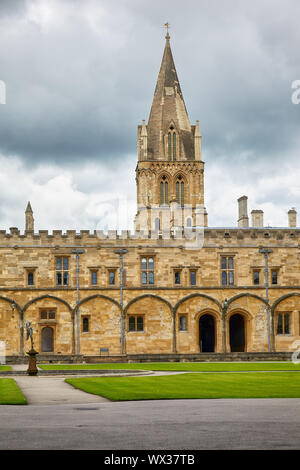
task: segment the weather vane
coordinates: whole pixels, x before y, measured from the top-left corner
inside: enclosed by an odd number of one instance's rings
[[[170,26],[168,22],[167,21],[164,25],[166,29],[167,33],[167,36],[169,34],[169,30]]]

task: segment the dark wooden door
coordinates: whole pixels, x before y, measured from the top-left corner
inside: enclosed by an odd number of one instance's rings
[[[243,316],[239,314],[234,314],[230,319],[229,325],[230,327],[230,342],[231,352],[244,352],[245,350],[245,329],[244,320]]]
[[[200,352],[214,352],[215,348],[215,322],[213,316],[208,314],[204,314],[206,315],[201,316],[199,322],[199,334],[200,348]]]
[[[42,352],[53,352],[54,346],[54,333],[53,328],[50,327],[46,327],[42,329]]]

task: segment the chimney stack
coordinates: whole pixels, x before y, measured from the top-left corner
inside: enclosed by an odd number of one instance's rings
[[[249,221],[247,207],[247,196],[243,196],[238,199],[238,210],[239,214],[238,223],[238,227],[248,227],[249,225]]]
[[[253,210],[251,211],[252,221],[252,226],[255,227],[264,227],[263,218],[264,213],[263,212],[262,210]]]
[[[292,228],[297,226],[297,213],[294,207],[288,211],[288,226]]]

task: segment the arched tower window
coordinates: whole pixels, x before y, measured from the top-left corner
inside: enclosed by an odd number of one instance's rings
[[[166,176],[164,176],[161,178],[160,185],[160,205],[168,205],[168,181]]]
[[[171,161],[176,161],[176,154],[177,150],[176,139],[176,132],[173,126],[172,125],[169,129],[168,136],[168,160]]]
[[[181,175],[180,174],[177,178],[176,183],[176,198],[177,204],[181,206],[182,208],[184,205],[184,183],[183,179]]]

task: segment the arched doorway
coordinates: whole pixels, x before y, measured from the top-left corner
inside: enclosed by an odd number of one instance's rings
[[[244,317],[239,314],[235,314],[230,317],[229,324],[230,340],[230,344],[231,352],[244,352],[245,350],[245,326]]]
[[[49,327],[46,327],[42,329],[41,335],[42,341],[41,340],[42,348],[42,352],[53,352],[54,348],[54,332],[53,328]]]
[[[209,314],[205,314],[200,317],[199,322],[199,338],[200,352],[215,352],[215,320],[213,316]]]

